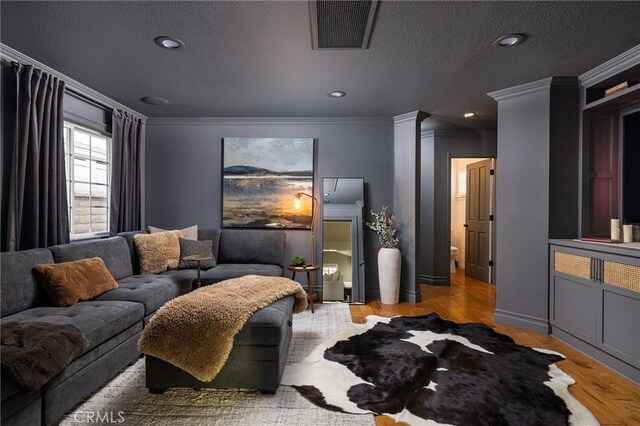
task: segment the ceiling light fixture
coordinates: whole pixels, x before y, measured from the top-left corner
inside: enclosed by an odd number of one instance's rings
[[[475,116],[477,114],[473,112],[467,112],[463,114],[463,117],[466,118],[471,118]]]
[[[184,43],[177,39],[171,37],[165,36],[161,36],[154,38],[157,45],[165,49],[172,50],[176,50],[180,49],[184,47]]]
[[[493,47],[509,47],[517,45],[522,43],[525,39],[525,35],[521,34],[510,34],[498,38],[498,39],[493,42]]]
[[[158,106],[161,105],[167,105],[171,102],[163,98],[157,97],[144,97],[140,99],[141,101],[150,105]]]
[[[333,91],[329,93],[330,98],[331,97],[338,98],[342,98],[342,97],[346,96],[346,92],[342,91]]]

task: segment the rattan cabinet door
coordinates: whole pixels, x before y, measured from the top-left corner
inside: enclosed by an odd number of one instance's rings
[[[611,255],[602,253],[599,257],[600,297],[597,346],[603,350],[620,359],[635,366],[640,368],[640,259],[624,256]]]
[[[550,245],[550,321],[552,325],[592,345],[596,345],[597,337],[597,320],[599,285],[595,282],[593,267],[595,263],[591,252],[572,248]]]

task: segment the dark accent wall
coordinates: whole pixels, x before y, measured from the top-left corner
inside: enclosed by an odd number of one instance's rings
[[[155,119],[147,122],[146,145],[146,224],[161,227],[182,227],[197,224],[201,227],[221,227],[222,151],[221,142],[224,137],[312,137],[316,139],[315,150],[314,191],[317,198],[322,200],[322,177],[363,177],[365,184],[365,210],[378,209],[383,205],[393,205],[393,125],[390,119],[251,119]],[[378,296],[377,261],[378,242],[374,233],[367,229],[364,234],[366,291],[367,298]],[[300,230],[287,231],[286,258],[296,254],[309,255],[309,232]],[[321,261],[321,230],[316,237],[317,260]],[[319,272],[315,279],[317,291],[321,291],[322,282]]]
[[[450,234],[451,202],[450,193],[451,183],[450,158],[497,157],[497,139],[495,131],[444,130],[426,130],[421,132],[421,193],[419,213],[420,217],[419,241],[420,245],[418,265],[420,283],[435,285],[450,285]]]
[[[548,283],[549,261],[549,238],[576,238],[578,229],[578,182],[579,132],[578,83],[576,78],[551,78],[491,93],[498,102],[498,167],[496,183],[496,274],[497,296],[495,316],[496,322],[520,327],[543,333],[549,333],[549,292]]]

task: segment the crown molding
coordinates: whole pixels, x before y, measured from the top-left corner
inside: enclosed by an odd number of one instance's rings
[[[64,80],[67,89],[107,108],[115,108],[127,111],[145,120],[148,118],[139,112],[120,103],[63,74],[48,66],[8,46],[4,44],[0,43],[0,58],[8,63],[17,62],[27,65],[31,65],[59,78]]]
[[[625,52],[594,68],[578,76],[580,83],[583,87],[589,86],[613,76],[633,66],[640,64],[640,45],[638,45]]]
[[[437,136],[452,137],[456,137],[489,136],[493,136],[497,135],[497,131],[490,129],[429,129],[421,131],[421,137],[433,137]]]
[[[487,93],[487,95],[498,101],[533,93],[544,90],[549,89],[551,86],[553,78],[552,77],[532,82],[500,90]]]
[[[397,124],[409,121],[416,121],[419,123],[430,116],[430,114],[424,112],[419,110],[414,111],[395,116],[394,115],[393,120],[394,124]]]
[[[357,124],[391,124],[391,119],[387,117],[149,117],[147,120],[147,125],[302,125],[325,124],[340,124],[344,125]]]

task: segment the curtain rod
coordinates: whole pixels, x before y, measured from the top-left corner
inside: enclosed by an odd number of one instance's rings
[[[65,93],[66,93],[78,99],[100,108],[109,111],[116,109],[115,107],[110,106],[91,98],[90,97],[78,92],[67,86],[65,86]],[[9,63],[14,67],[19,67],[27,65],[18,61],[14,60]],[[42,70],[43,72],[47,71]],[[61,78],[61,80],[65,80]]]
[[[101,93],[96,91],[85,85],[54,69],[14,49],[0,42],[0,61],[11,64],[14,63],[24,65],[28,64],[60,78],[66,82],[66,91],[70,94],[92,102],[97,105],[110,110],[114,108],[129,112],[146,123],[147,117],[134,109],[118,102]]]

